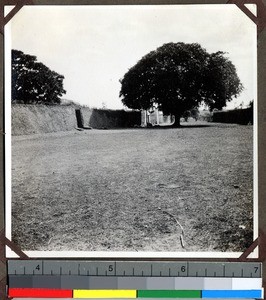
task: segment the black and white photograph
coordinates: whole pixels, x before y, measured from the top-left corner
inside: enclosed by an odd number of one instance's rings
[[[5,113],[7,138],[6,147],[6,212],[11,216],[6,223],[8,237],[26,253],[51,253],[55,255],[84,253],[88,256],[102,256],[163,257],[210,256],[233,257],[245,251],[258,236],[257,211],[257,55],[256,24],[235,5],[223,4],[203,5],[108,5],[58,6],[54,5],[24,6],[5,27],[5,53],[6,81]],[[251,4],[246,7],[255,15],[257,6]]]

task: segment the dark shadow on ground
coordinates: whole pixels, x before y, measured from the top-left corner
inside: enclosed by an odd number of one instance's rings
[[[144,127],[140,127],[138,128],[147,129],[179,129],[196,128],[212,127],[215,125],[202,125],[198,124],[200,125],[181,125],[177,127],[175,126],[160,126]]]
[[[144,130],[158,130],[177,129],[187,129],[204,128],[208,128],[212,127],[219,128],[229,128],[239,126],[245,126],[247,125],[242,125],[231,123],[217,123],[212,122],[208,123],[204,123],[206,124],[198,123],[200,124],[192,123],[188,124],[184,123],[177,127],[172,125],[168,126],[161,126],[157,125],[145,127],[139,126],[141,125],[136,125],[132,127],[113,127],[107,128],[109,127],[102,127],[94,128],[92,129],[99,130],[134,130],[132,129],[139,130],[137,129]]]

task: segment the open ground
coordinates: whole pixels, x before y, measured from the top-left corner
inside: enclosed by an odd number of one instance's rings
[[[12,137],[12,239],[24,250],[151,251],[242,251],[252,243],[253,234],[253,126],[244,126],[229,124],[206,123],[206,127],[195,127],[191,126],[174,129],[145,129],[97,130],[62,132],[38,135]],[[181,225],[184,231],[183,247],[180,240]]]

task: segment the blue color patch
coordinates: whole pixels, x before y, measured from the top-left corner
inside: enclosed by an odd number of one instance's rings
[[[263,297],[263,295],[262,290],[202,290],[202,298],[251,298],[262,299]]]

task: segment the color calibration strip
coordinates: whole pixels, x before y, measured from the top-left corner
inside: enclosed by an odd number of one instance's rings
[[[190,298],[242,298],[263,299],[262,278],[206,278],[184,277],[183,278],[141,277],[137,278],[133,277],[113,277],[115,278],[78,276],[80,281],[72,276],[22,276],[16,275],[9,278],[9,297],[17,298],[21,297],[58,298],[183,298],[181,299]]]
[[[9,298],[18,298],[24,297],[28,298],[32,297],[39,298],[71,298],[75,299],[86,298],[103,298],[107,299],[122,298],[126,299],[147,298],[179,298],[183,299],[190,298],[197,299],[230,298],[260,299],[263,299],[264,297],[263,289],[257,290],[186,290],[66,290],[46,289],[42,289],[10,288],[8,294]]]

